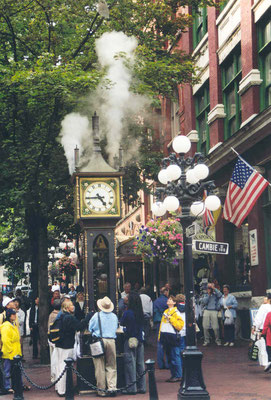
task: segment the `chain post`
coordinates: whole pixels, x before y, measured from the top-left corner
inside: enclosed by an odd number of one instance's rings
[[[14,362],[13,371],[12,370],[12,375],[14,382],[14,395],[13,400],[24,400],[23,391],[22,375],[20,365],[22,357],[18,355],[13,358]]]
[[[66,372],[66,386],[65,399],[68,400],[74,400],[74,396],[73,379],[73,372],[72,374],[73,368],[73,364],[74,360],[72,358],[68,358],[64,360],[66,364],[67,369]]]
[[[145,364],[148,372],[149,380],[149,400],[159,400],[158,395],[156,383],[155,374],[155,361],[150,359],[145,362]]]

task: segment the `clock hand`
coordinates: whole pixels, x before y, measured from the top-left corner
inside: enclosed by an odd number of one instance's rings
[[[102,199],[104,199],[104,196],[102,196],[97,193],[96,195],[99,200],[101,201],[104,206],[106,206],[106,202]]]

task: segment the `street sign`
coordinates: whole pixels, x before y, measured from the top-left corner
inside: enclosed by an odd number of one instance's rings
[[[195,236],[198,232],[198,226],[196,222],[194,222],[194,223],[187,227],[186,230],[186,235],[187,237],[191,237]]]
[[[227,255],[229,251],[229,244],[220,242],[206,241],[193,240],[193,249],[199,252],[208,253],[222,254]]]
[[[31,262],[24,262],[24,272],[27,273],[31,273]]]

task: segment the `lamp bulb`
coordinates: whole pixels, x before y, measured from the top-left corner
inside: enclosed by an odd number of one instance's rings
[[[221,202],[217,195],[210,195],[206,197],[205,201],[205,205],[207,209],[211,211],[215,211],[218,210],[221,205]]]
[[[173,150],[177,153],[186,153],[190,150],[191,146],[191,142],[187,136],[183,135],[178,135],[180,136],[175,137],[172,144]]]
[[[175,164],[172,164],[168,166],[166,170],[167,175],[170,181],[172,181],[176,180],[180,178],[182,172],[180,167],[179,166]]]
[[[180,204],[178,198],[174,196],[168,196],[164,199],[163,203],[164,207],[168,210],[166,211],[172,212],[176,211],[179,207]]]
[[[196,176],[194,172],[194,169],[188,169],[186,173],[186,178],[187,182],[191,184],[195,184],[198,183],[199,179]]]
[[[191,213],[195,216],[202,216],[204,214],[205,210],[205,206],[203,202],[201,201],[195,201],[197,202],[193,202],[190,208]]]
[[[197,164],[194,168],[194,173],[196,177],[200,180],[202,180],[208,177],[209,173],[209,167],[202,163],[201,164]]]
[[[167,169],[162,169],[158,174],[158,178],[159,182],[166,185],[170,179],[169,178],[167,174]]]

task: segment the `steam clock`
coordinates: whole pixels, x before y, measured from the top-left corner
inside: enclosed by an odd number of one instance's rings
[[[86,163],[80,162],[74,174],[75,192],[75,213],[76,219],[81,225],[83,229],[83,235],[84,283],[86,299],[90,309],[94,309],[97,300],[107,295],[116,305],[116,276],[115,253],[115,237],[114,232],[116,224],[121,217],[122,172],[111,167],[103,158],[101,152],[99,136],[99,119],[95,112],[92,118],[93,139],[94,145],[92,155]]]

